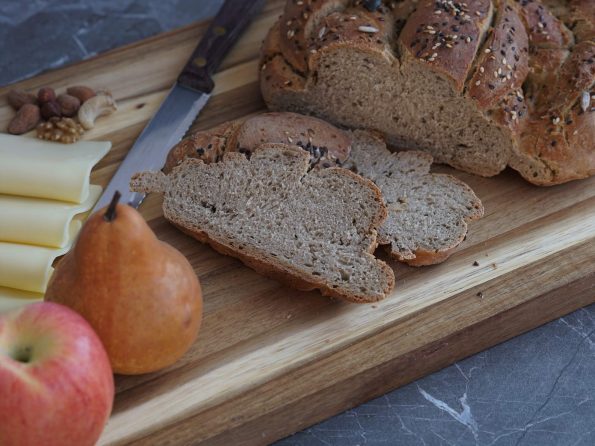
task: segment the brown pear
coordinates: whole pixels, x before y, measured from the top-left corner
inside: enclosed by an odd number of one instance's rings
[[[126,374],[140,374],[155,371],[173,364],[188,350],[197,337],[202,317],[202,298],[201,287],[192,267],[184,256],[171,246],[159,240],[139,213],[128,205],[116,204],[120,196],[117,192],[110,205],[92,215],[81,230],[75,246],[59,263],[49,283],[45,300],[64,304],[82,315],[96,331],[105,347],[115,373]]]

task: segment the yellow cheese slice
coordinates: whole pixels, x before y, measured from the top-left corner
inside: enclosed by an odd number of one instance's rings
[[[29,245],[0,242],[0,286],[38,293],[44,293],[46,289],[48,281],[53,271],[52,264],[56,257],[63,255],[68,251],[69,247],[59,248],[52,248]]]
[[[5,194],[57,200],[77,203],[81,203],[86,200],[89,194],[89,178],[92,167],[107,154],[111,146],[110,142],[83,141],[72,144],[53,143],[36,139],[5,134],[0,134],[0,194]]]
[[[101,186],[91,185],[88,198],[82,204],[75,204],[51,200],[4,195],[0,195],[0,241],[38,245],[58,248],[66,246],[69,242],[72,234],[77,233],[82,224],[80,220],[73,218],[77,215],[84,213],[91,209],[98,199],[102,191]]]
[[[0,287],[0,313],[8,312],[22,307],[35,302],[39,302],[43,300],[43,294],[23,291],[4,287]]]

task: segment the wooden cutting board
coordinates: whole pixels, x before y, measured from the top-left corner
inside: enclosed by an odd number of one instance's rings
[[[115,408],[99,444],[213,444],[266,444],[411,381],[451,363],[595,301],[595,178],[543,189],[529,185],[511,170],[494,178],[488,179],[457,172],[453,173],[472,186],[485,205],[486,217],[472,224],[466,241],[455,255],[444,264],[419,269],[393,264],[398,282],[393,294],[383,302],[362,306],[330,301],[316,293],[297,292],[256,274],[237,261],[219,254],[177,231],[161,217],[159,196],[150,196],[140,209],[160,238],[185,253],[202,281],[205,299],[205,317],[199,340],[185,357],[166,371],[138,377],[118,377]],[[206,27],[198,24],[152,38],[20,83],[18,87],[34,90],[46,84],[58,88],[79,84],[110,88],[121,106],[118,113],[102,120],[86,138],[111,140],[114,147],[94,171],[93,181],[104,186],[147,121],[153,114]],[[281,11],[283,0],[273,0],[230,55],[216,79],[216,91],[194,128],[203,128],[264,109],[257,85],[257,60],[260,41]],[[5,102],[6,88],[0,90],[0,128],[5,128],[13,113]]]

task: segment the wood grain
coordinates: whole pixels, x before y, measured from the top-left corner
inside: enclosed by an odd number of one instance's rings
[[[184,253],[201,279],[205,296],[205,320],[199,339],[185,357],[169,369],[149,375],[117,378],[117,395],[114,411],[99,444],[265,444],[270,442],[589,303],[595,302],[595,178],[549,188],[531,187],[511,170],[489,180],[438,166],[435,170],[451,172],[471,185],[485,204],[486,217],[471,225],[468,237],[457,253],[444,264],[419,269],[393,264],[398,283],[392,296],[376,305],[360,306],[331,301],[315,293],[297,292],[256,274],[234,259],[226,258],[175,230],[161,217],[161,197],[149,196],[140,210],[158,236]],[[46,84],[59,88],[74,84],[110,87],[120,105],[119,112],[101,121],[85,138],[112,140],[113,148],[92,173],[94,183],[105,185],[178,74],[207,25],[199,24],[171,32],[20,83],[18,87],[33,90]],[[264,109],[257,85],[257,58],[261,39],[282,10],[283,0],[272,0],[231,53],[216,76],[214,95],[193,128],[201,129]],[[0,127],[5,127],[13,115],[4,98],[8,88],[0,89]]]

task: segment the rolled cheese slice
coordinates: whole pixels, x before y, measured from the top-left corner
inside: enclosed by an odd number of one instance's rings
[[[83,223],[74,217],[90,210],[99,198],[102,190],[101,186],[91,185],[88,198],[82,204],[76,204],[52,200],[4,195],[0,195],[0,241],[16,243],[21,243],[60,248],[68,245],[72,235],[77,233]]]
[[[22,307],[35,302],[39,302],[43,300],[43,294],[30,292],[8,288],[0,287],[0,313],[8,312]]]
[[[68,251],[69,246],[62,248],[52,248],[21,244],[0,242],[0,287],[5,287],[37,293],[45,293],[46,287],[53,270],[52,264],[56,257],[63,255]]]
[[[110,142],[83,141],[72,144],[53,143],[31,138],[4,134],[0,134],[0,194],[5,194],[57,200],[78,203],[82,203],[88,198],[89,192],[90,173],[93,166],[108,153],[111,146]]]

